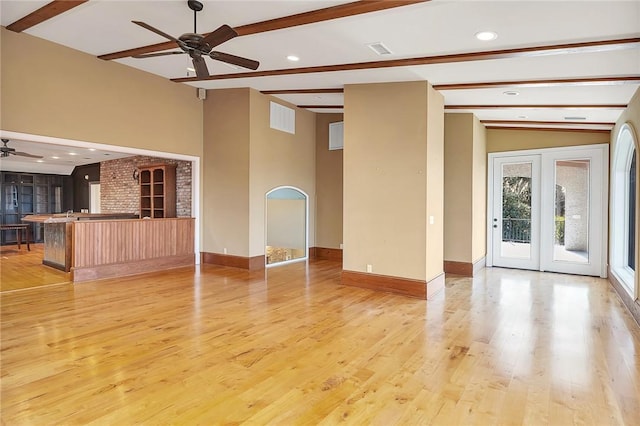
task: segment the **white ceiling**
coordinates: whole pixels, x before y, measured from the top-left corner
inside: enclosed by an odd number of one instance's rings
[[[10,138],[7,146],[19,152],[42,156],[41,159],[12,155],[0,159],[0,171],[33,172],[68,175],[72,173],[76,166],[89,164],[131,156],[132,154],[113,151],[91,146],[84,147],[31,141],[17,138]],[[6,134],[2,133],[3,139]]]
[[[606,1],[452,1],[435,0],[386,10],[238,37],[215,49],[260,61],[259,71],[466,53],[640,37],[640,0]],[[200,81],[181,83],[209,89],[237,87],[250,87],[260,90],[343,88],[347,84],[423,80],[435,85],[484,82],[640,76],[640,48],[636,42],[621,49],[534,56],[425,65]],[[185,1],[145,0],[137,1],[91,0],[86,3],[30,28],[25,32],[96,56],[167,41],[161,37],[134,24],[130,20],[142,21],[175,36],[193,30],[193,16]],[[458,109],[454,111],[474,112],[481,120],[520,121],[529,126],[599,129],[611,129],[611,124],[591,125],[587,123],[613,123],[619,116],[623,108],[501,108],[514,105],[626,105],[640,85],[639,80],[624,84],[565,85],[442,90],[446,105],[492,105],[497,107]],[[347,1],[240,1],[204,0],[204,11],[198,13],[198,32],[207,33],[226,23],[235,27],[342,4]],[[169,78],[186,77],[189,60],[185,54],[146,59],[122,58],[120,63]],[[1,25],[6,26],[45,5],[49,1],[24,1],[0,0]],[[297,105],[344,105],[342,93],[274,95]],[[211,75],[246,72],[207,58]],[[382,41],[393,54],[379,57],[366,44]],[[497,39],[484,43],[473,36],[484,29],[498,33]],[[341,108],[309,108],[317,112],[342,112]],[[289,62],[286,57],[293,54],[301,57],[298,63]],[[517,90],[518,96],[504,95],[508,90]],[[525,123],[530,121],[559,123],[555,124]]]

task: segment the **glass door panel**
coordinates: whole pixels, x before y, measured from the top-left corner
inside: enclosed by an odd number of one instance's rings
[[[555,174],[554,219],[555,225],[552,230],[554,235],[553,261],[588,263],[589,259],[589,188],[590,160],[557,160],[555,164]]]
[[[495,196],[493,202],[493,214],[491,227],[493,246],[493,265],[526,269],[539,269],[539,178],[540,160],[539,156],[512,156],[514,157],[496,158],[493,165],[493,192]]]
[[[511,163],[502,165],[502,211],[501,256],[523,259],[531,259],[531,188],[532,162],[527,163]]]

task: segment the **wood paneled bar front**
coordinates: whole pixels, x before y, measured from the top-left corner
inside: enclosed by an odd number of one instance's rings
[[[121,219],[101,218],[89,215],[78,215],[69,217],[56,217],[45,220],[45,246],[43,263],[71,273],[71,281],[76,282],[130,275],[195,265],[195,220],[191,218],[135,219]],[[39,218],[28,217],[22,220],[35,221]]]
[[[165,218],[160,219],[102,220],[73,222],[73,256],[71,272],[72,281],[77,282],[128,275],[193,265],[195,264],[194,238],[195,234],[194,218]]]

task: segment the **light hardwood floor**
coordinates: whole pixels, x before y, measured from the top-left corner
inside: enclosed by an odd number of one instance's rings
[[[31,244],[31,250],[27,251],[26,245],[22,245],[20,249],[15,245],[0,246],[0,291],[20,290],[21,289],[70,282],[70,274],[53,268],[42,265],[44,250],[43,244]]]
[[[1,415],[3,424],[267,424],[422,424],[637,425],[640,418],[640,330],[604,279],[498,269],[485,269],[477,278],[447,278],[446,288],[430,302],[340,285],[340,265],[329,260],[281,266],[259,273],[208,265],[124,279],[36,288],[1,294]]]

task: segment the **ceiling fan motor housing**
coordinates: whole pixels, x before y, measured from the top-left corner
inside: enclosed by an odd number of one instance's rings
[[[179,39],[181,41],[191,50],[196,50],[201,52],[206,55],[213,49],[207,42],[203,42],[204,37],[202,35],[193,33],[185,33],[180,36]]]

